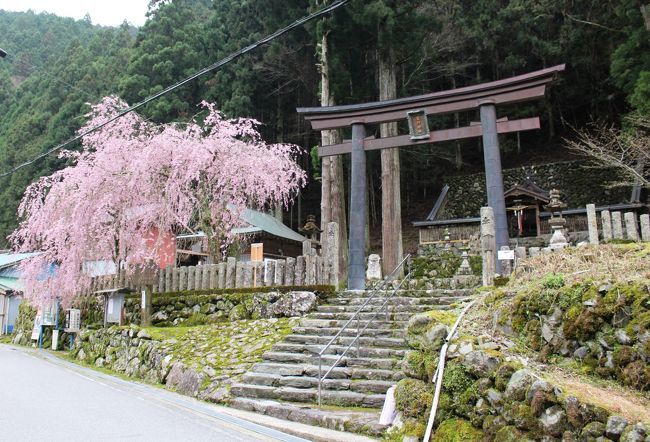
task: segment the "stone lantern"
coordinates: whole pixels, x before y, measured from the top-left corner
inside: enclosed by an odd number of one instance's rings
[[[551,217],[549,221],[552,231],[552,235],[549,246],[552,250],[561,249],[568,246],[568,241],[564,235],[563,230],[566,224],[566,220],[562,216],[562,210],[568,206],[560,200],[560,191],[557,189],[552,189],[549,194],[550,200],[548,204],[544,207],[551,213]]]
[[[310,247],[315,250],[319,249],[321,245],[318,239],[318,235],[323,232],[318,226],[316,222],[316,216],[309,214],[307,217],[305,225],[298,230],[305,235],[308,239],[310,243]],[[304,253],[307,251],[303,249],[303,254],[310,255],[314,253]],[[304,243],[302,247],[306,247]]]

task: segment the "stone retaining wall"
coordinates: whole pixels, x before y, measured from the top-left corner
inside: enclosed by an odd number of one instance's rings
[[[626,386],[643,391],[650,391],[650,307],[650,294],[646,283],[612,284],[594,284],[590,281],[565,286],[563,275],[550,275],[542,283],[541,287],[533,287],[527,293],[518,295],[512,303],[506,303],[495,312],[495,322],[500,332],[512,336],[522,336],[528,346],[541,353],[540,357],[544,360],[554,355],[572,358],[585,372],[605,378],[614,379]],[[493,294],[491,305],[498,305],[507,295],[503,290]]]
[[[243,319],[257,319],[277,317],[287,317],[300,316],[312,310],[317,304],[319,297],[325,297],[334,292],[330,285],[321,287],[303,287],[310,290],[290,290],[286,292],[274,291],[245,293],[228,291],[202,292],[198,291],[167,294],[154,294],[152,301],[152,324],[157,326],[194,325],[206,324]],[[136,296],[126,297],[125,303],[126,317],[127,323],[140,323],[140,297]]]
[[[167,334],[156,328],[122,327],[115,326],[97,330],[84,330],[78,336],[71,356],[87,364],[112,370],[133,378],[163,385],[167,388],[182,394],[220,403],[228,402],[230,385],[238,380],[255,363],[261,361],[261,354],[283,338],[297,322],[296,318],[271,319],[237,321],[218,325],[171,330]]]
[[[648,430],[643,424],[632,422],[601,407],[578,399],[558,386],[543,379],[532,370],[525,368],[519,360],[502,354],[500,345],[486,337],[465,336],[449,347],[449,359],[444,372],[442,392],[436,416],[432,441],[440,442],[453,440],[476,441],[560,440],[567,441],[644,441]],[[399,381],[395,391],[396,406],[400,414],[391,432],[394,437],[401,435],[422,438],[434,393],[431,379],[436,369],[439,349],[454,320],[454,315],[442,311],[414,316],[407,326],[407,340],[412,349],[404,356],[403,369],[409,378]]]
[[[614,169],[585,167],[585,161],[573,161],[521,167],[503,170],[504,190],[508,189],[517,183],[521,184],[528,177],[539,186],[548,191],[554,188],[560,189],[562,196],[562,200],[567,203],[569,208],[579,208],[591,203],[601,205],[618,203],[629,201],[630,195],[630,187],[609,187],[608,184],[623,181]],[[443,213],[437,218],[446,219],[473,217],[478,216],[481,206],[486,202],[485,179],[485,174],[470,175],[449,177],[447,183],[450,187]]]

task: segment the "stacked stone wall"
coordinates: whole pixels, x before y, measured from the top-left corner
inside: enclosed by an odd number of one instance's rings
[[[521,167],[503,170],[504,188],[506,190],[516,184],[521,184],[528,178],[547,191],[556,188],[562,192],[562,200],[567,203],[569,208],[579,208],[591,203],[602,205],[620,203],[629,201],[630,195],[630,186],[612,186],[623,179],[615,169],[588,167],[584,161],[573,161]],[[438,216],[439,219],[452,219],[478,216],[481,206],[485,205],[487,199],[485,187],[485,174],[480,174],[448,177],[447,183],[450,187],[443,213]]]
[[[324,298],[332,294],[334,289],[330,286],[308,286],[299,288],[285,287],[282,291],[253,289],[247,293],[239,289],[219,291],[194,291],[170,293],[160,293],[154,294],[152,301],[153,310],[151,320],[154,326],[195,325],[208,324],[243,319],[259,319],[264,318],[301,316],[314,308],[320,298]],[[140,296],[128,296],[125,301],[126,319],[127,323],[140,323]]]

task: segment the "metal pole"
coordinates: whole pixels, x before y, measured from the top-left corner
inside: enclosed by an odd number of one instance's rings
[[[322,371],[322,357],[319,353],[318,374],[319,372],[318,379],[318,405],[320,408],[321,404],[321,387],[322,379],[321,375]]]
[[[356,122],[352,124],[351,182],[350,207],[349,243],[348,290],[365,290],[365,242],[366,204],[366,155],[364,149],[365,127],[362,123]]]
[[[488,206],[493,208],[495,220],[495,228],[496,250],[500,250],[502,246],[508,246],[508,232],[503,183],[503,179],[496,120],[496,108],[493,100],[486,100],[481,102],[479,107],[482,130],[486,183]],[[501,266],[499,261],[495,259],[498,273],[501,273]]]

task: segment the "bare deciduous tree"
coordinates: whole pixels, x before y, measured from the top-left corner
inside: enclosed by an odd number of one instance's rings
[[[620,170],[624,176],[628,178],[628,182],[650,188],[650,117],[646,116],[633,115],[625,118],[625,129],[620,129],[614,126],[601,123],[593,123],[592,127],[585,129],[575,129],[577,135],[575,139],[565,139],[566,144],[571,150],[589,156],[599,163]]]

